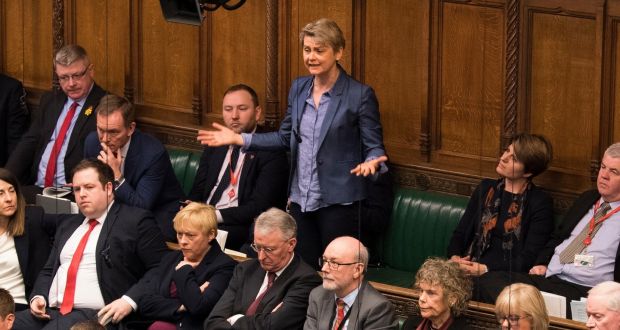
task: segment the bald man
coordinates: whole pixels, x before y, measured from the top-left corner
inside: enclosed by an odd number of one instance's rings
[[[620,283],[612,281],[606,281],[594,286],[588,293],[586,309],[588,317],[586,325],[588,329],[609,330],[620,330]]]
[[[394,308],[390,302],[363,279],[368,263],[368,251],[362,243],[353,237],[344,236],[335,239],[327,246],[323,255],[319,262],[321,269],[323,281],[322,285],[314,289],[310,295],[306,321],[304,326],[304,330],[319,329],[395,329],[394,316]]]

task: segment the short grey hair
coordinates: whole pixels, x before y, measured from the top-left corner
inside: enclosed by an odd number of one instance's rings
[[[271,208],[262,213],[256,218],[254,227],[255,231],[259,231],[263,233],[268,233],[278,229],[282,234],[284,239],[287,240],[296,237],[297,230],[297,226],[295,221],[291,215],[277,208]]]
[[[609,157],[616,158],[620,158],[620,142],[617,142],[608,147],[605,152],[605,155],[608,155]]]
[[[598,284],[588,291],[588,298],[592,295],[597,295],[605,298],[604,301],[606,301],[606,307],[610,310],[620,312],[620,283],[613,281],[606,281]]]
[[[60,48],[56,53],[53,60],[54,66],[55,68],[57,65],[68,66],[75,62],[79,60],[84,60],[87,65],[91,64],[90,63],[86,50],[82,47],[78,45],[73,44],[71,45],[66,45]]]
[[[311,22],[304,26],[299,36],[301,45],[303,46],[304,38],[307,36],[313,38],[319,43],[323,43],[329,46],[336,52],[345,48],[345,39],[343,33],[335,21],[326,18],[322,18],[315,21]]]

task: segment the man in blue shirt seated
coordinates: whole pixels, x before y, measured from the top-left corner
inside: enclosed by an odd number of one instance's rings
[[[474,300],[493,303],[502,288],[510,283],[522,282],[536,286],[540,290],[567,297],[567,317],[570,317],[570,301],[586,297],[590,288],[604,281],[620,281],[620,252],[619,247],[620,239],[620,143],[615,143],[606,150],[602,160],[597,180],[597,189],[584,192],[577,199],[551,237],[547,245],[539,254],[534,267],[526,274],[503,272],[491,272],[484,274],[476,284],[474,291]]]
[[[172,225],[172,220],[179,209],[179,201],[184,200],[185,196],[172,167],[167,151],[161,142],[155,138],[136,129],[134,106],[127,99],[111,94],[102,98],[99,105],[96,109],[96,121],[97,131],[92,133],[86,138],[84,154],[85,158],[97,158],[110,166],[114,173],[114,192],[116,200],[128,205],[149,210],[153,213],[167,241],[176,241],[176,234]]]

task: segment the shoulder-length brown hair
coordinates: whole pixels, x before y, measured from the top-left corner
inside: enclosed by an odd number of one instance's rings
[[[25,206],[26,204],[21,191],[21,187],[17,179],[14,174],[4,168],[0,168],[0,180],[4,181],[12,185],[15,190],[17,198],[16,208],[16,212],[10,217],[8,225],[8,234],[12,236],[20,236],[24,234],[25,228]]]

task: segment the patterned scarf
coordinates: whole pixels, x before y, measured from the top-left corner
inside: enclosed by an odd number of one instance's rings
[[[468,251],[468,255],[471,256],[473,261],[477,261],[489,247],[491,242],[491,236],[493,229],[497,226],[498,217],[502,203],[502,197],[505,190],[505,179],[500,179],[495,187],[491,186],[487,192],[481,216],[481,221],[475,237]],[[529,180],[519,194],[514,194],[508,210],[508,218],[504,223],[504,241],[502,245],[503,249],[508,250],[512,249],[513,244],[512,237],[519,239],[521,231],[521,221],[523,209],[523,205],[526,199],[527,192],[531,186]]]

